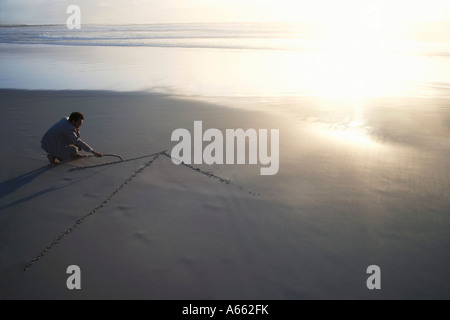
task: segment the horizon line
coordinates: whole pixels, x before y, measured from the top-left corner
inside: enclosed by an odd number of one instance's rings
[[[168,25],[205,24],[268,24],[272,23],[287,24],[311,24],[322,25],[326,23],[325,21],[314,20],[294,21],[285,21],[275,20],[271,21],[267,20],[268,21],[231,21],[209,22],[202,21],[180,22],[162,22],[130,23],[103,23],[91,22],[83,23],[83,25],[109,25],[114,26],[147,25]],[[45,26],[63,26],[67,23],[42,23],[0,23],[0,27],[22,27]],[[409,23],[417,24],[426,23],[450,23],[450,19],[448,20],[413,20],[407,22]]]

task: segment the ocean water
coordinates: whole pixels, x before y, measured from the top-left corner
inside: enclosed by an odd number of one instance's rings
[[[235,23],[233,24],[179,24],[157,25],[94,25],[84,26],[78,30],[69,30],[65,25],[31,26],[3,26],[1,34],[1,42],[8,43],[91,46],[164,47],[187,48],[249,49],[271,49],[278,50],[289,49],[293,50],[300,49],[302,45],[300,40],[312,36],[311,31],[307,32],[301,25],[281,23],[274,24],[254,23]],[[315,31],[319,33],[320,29]]]
[[[237,23],[229,24],[103,25],[83,25],[80,30],[70,30],[64,25],[32,26],[0,26],[0,88],[48,89],[102,89],[123,91],[146,90],[182,95],[212,98],[281,97],[314,96],[338,98],[352,98],[390,96],[445,96],[449,93],[450,73],[450,42],[445,29],[449,25],[425,26],[409,33],[367,29],[331,30],[320,25],[293,23]]]

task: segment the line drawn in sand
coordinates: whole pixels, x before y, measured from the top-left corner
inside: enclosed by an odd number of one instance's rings
[[[51,249],[62,241],[66,237],[76,230],[81,224],[85,222],[88,218],[96,213],[106,206],[112,199],[116,195],[128,184],[146,169],[149,167],[161,156],[172,158],[170,154],[165,150],[148,155],[122,160],[115,161],[97,165],[82,166],[70,169],[70,172],[79,170],[95,168],[116,164],[152,157],[153,158],[140,168],[136,170],[118,187],[99,205],[86,214],[79,218],[75,223],[75,224],[63,232],[56,238],[52,242],[24,267],[24,271],[27,271],[44,256],[49,253]],[[260,193],[248,190],[238,185],[234,184],[231,180],[220,177],[212,173],[200,169],[189,164],[182,163],[182,165],[194,171],[225,184],[234,186],[247,193],[254,196],[260,196]]]

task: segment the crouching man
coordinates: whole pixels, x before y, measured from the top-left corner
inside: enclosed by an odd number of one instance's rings
[[[84,120],[84,116],[78,112],[73,112],[69,118],[65,117],[56,123],[46,132],[41,141],[41,146],[48,154],[47,156],[49,160],[50,164],[55,164],[57,160],[62,161],[86,157],[87,156],[77,153],[82,150],[92,153],[97,157],[102,157],[103,155],[97,152],[80,138],[80,128]]]

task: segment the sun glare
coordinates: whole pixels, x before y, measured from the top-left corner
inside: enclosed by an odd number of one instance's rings
[[[332,21],[325,25],[325,35],[319,42],[320,54],[317,55],[315,63],[317,71],[312,80],[316,85],[315,90],[324,96],[331,97],[363,98],[377,96],[390,96],[400,94],[402,80],[407,78],[413,68],[407,61],[399,61],[399,53],[403,53],[409,50],[405,37],[407,37],[400,28],[387,28],[375,19],[371,22],[361,21],[353,21],[349,19],[346,23],[338,24]]]
[[[368,133],[369,128],[367,128],[363,122],[359,121],[354,121],[328,130],[327,134],[330,134],[334,139],[347,142],[348,143],[354,145],[362,146],[366,147],[374,145],[375,143],[370,137]]]

